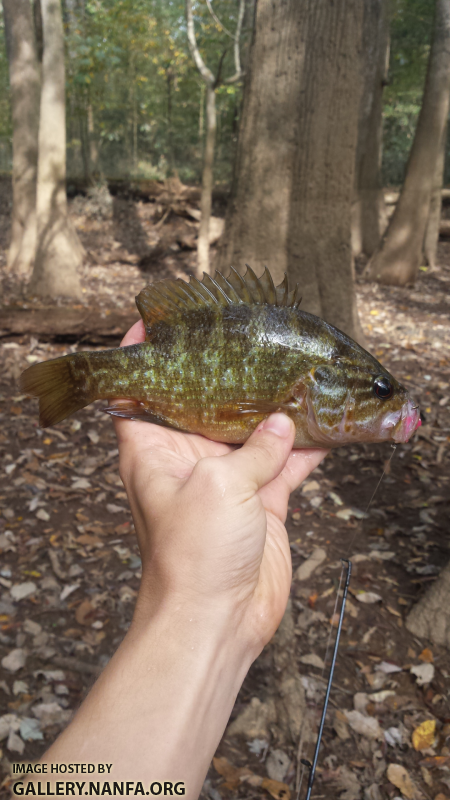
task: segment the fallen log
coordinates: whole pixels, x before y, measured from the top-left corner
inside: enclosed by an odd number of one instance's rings
[[[400,195],[400,191],[396,190],[388,189],[384,189],[384,198],[386,205],[395,205],[398,201]],[[448,204],[450,201],[450,188],[443,188],[441,194],[443,204]]]
[[[103,311],[87,307],[73,307],[69,306],[28,308],[7,306],[0,308],[0,339],[29,335],[33,335],[41,341],[64,342],[84,342],[88,344],[117,344],[126,332],[139,319],[138,312],[116,310],[112,311]]]
[[[441,219],[440,221],[439,232],[440,236],[445,237],[450,237],[450,219]]]

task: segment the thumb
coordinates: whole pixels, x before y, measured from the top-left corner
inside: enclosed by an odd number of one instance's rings
[[[274,413],[261,423],[242,447],[223,457],[233,475],[242,481],[242,484],[256,490],[260,489],[279,475],[285,466],[294,443],[295,433],[295,427],[293,421],[283,413]]]

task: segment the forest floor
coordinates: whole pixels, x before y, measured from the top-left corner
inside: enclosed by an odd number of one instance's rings
[[[277,675],[287,668],[281,647],[300,676],[289,699],[308,716],[308,730],[317,730],[327,674],[323,667],[341,572],[341,558],[352,557],[353,575],[313,797],[346,800],[383,800],[390,797],[450,799],[450,662],[448,652],[416,638],[405,626],[407,614],[448,561],[450,402],[450,242],[440,243],[438,272],[422,272],[414,289],[400,289],[357,282],[359,312],[369,348],[420,402],[425,422],[410,443],[393,450],[389,445],[364,445],[335,449],[302,487],[292,495],[287,522],[294,568],[290,610],[283,631],[256,661],[244,683],[202,792],[205,799],[282,797],[297,796],[299,733],[282,712]],[[54,428],[42,430],[37,425],[37,402],[18,393],[17,378],[29,364],[95,345],[42,338],[25,330],[20,335],[0,337],[0,649],[0,798],[9,796],[9,762],[37,759],[64,727],[129,627],[139,583],[141,565],[126,497],[118,472],[118,452],[111,422],[97,402]],[[194,264],[195,251],[184,249],[183,238],[196,232],[192,221],[171,212],[164,221],[162,205],[116,196],[112,208],[97,211],[77,197],[70,209],[87,254],[82,276],[83,301],[76,306],[82,316],[89,308],[105,318],[119,309],[137,319],[133,298],[148,281],[167,276],[187,277]],[[20,308],[33,306],[24,289],[11,281],[4,270],[10,208],[5,200],[0,208],[0,245],[4,307]],[[305,735],[301,757],[311,759],[314,733]],[[385,475],[366,516],[364,512],[385,467]],[[427,720],[436,723],[430,734],[418,727]]]

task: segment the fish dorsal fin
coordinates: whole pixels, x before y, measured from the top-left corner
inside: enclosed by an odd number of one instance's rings
[[[174,322],[187,313],[209,306],[215,308],[241,304],[252,305],[265,304],[297,308],[301,300],[298,283],[293,290],[289,291],[287,275],[276,288],[267,266],[261,278],[257,278],[252,269],[248,266],[246,274],[242,276],[232,267],[227,278],[217,271],[214,277],[204,274],[202,281],[192,277],[188,283],[181,279],[169,279],[156,282],[145,287],[136,298],[136,305],[147,329],[159,321]]]

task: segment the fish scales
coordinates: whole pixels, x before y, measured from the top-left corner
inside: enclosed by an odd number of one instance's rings
[[[381,364],[349,337],[317,317],[298,309],[298,287],[290,293],[286,282],[275,288],[267,270],[260,280],[250,271],[244,280],[233,271],[227,279],[217,273],[215,280],[206,275],[202,282],[162,281],[144,289],[136,300],[146,328],[145,342],[109,351],[78,353],[32,366],[22,376],[22,390],[40,397],[40,417],[42,425],[53,424],[97,398],[108,398],[112,404],[107,410],[114,415],[154,422],[222,441],[238,443],[245,441],[257,424],[275,410],[282,410],[293,418],[296,428],[296,447],[333,446],[361,441],[406,440],[419,423],[419,411],[405,390]]]

